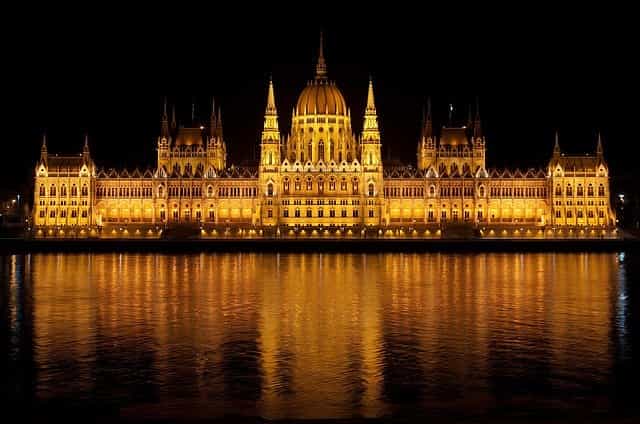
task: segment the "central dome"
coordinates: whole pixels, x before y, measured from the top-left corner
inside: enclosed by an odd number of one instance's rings
[[[316,80],[309,83],[303,90],[298,99],[296,109],[296,115],[313,115],[317,114],[340,115],[344,116],[348,114],[345,100],[342,94],[335,84],[326,80]]]

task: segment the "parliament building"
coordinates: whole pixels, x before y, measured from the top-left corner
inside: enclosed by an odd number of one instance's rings
[[[369,84],[361,134],[353,131],[351,112],[338,86],[328,76],[321,42],[314,77],[302,91],[292,113],[290,134],[281,135],[273,81],[269,81],[258,165],[246,168],[228,163],[220,110],[213,106],[208,122],[182,126],[176,122],[174,109],[170,120],[165,102],[157,144],[157,164],[152,170],[99,170],[91,156],[87,138],[81,154],[70,156],[50,154],[44,138],[35,171],[33,230],[35,237],[158,237],[172,229],[194,227],[200,237],[418,237],[436,238],[467,231],[482,237],[598,237],[615,235],[615,216],[610,203],[609,174],[600,137],[593,155],[574,156],[562,153],[557,138],[546,169],[504,170],[487,168],[485,161],[486,142],[478,112],[467,126],[434,128],[429,103],[417,145],[417,164],[405,166],[382,164],[381,141],[372,80]]]

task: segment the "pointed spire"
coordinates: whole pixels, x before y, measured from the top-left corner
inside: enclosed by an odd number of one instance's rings
[[[89,142],[88,133],[85,133],[83,151],[83,157],[85,160],[85,161],[89,159],[90,153],[89,146]]]
[[[269,82],[266,109],[265,114],[270,115],[276,115],[277,111],[275,101],[275,97],[273,83],[272,78],[270,75]]]
[[[474,138],[481,138],[482,136],[482,128],[480,114],[479,101],[479,97],[476,97],[476,111],[475,120],[473,126],[473,134]]]
[[[554,156],[559,156],[561,152],[559,143],[559,139],[558,130],[556,130],[555,135],[555,141],[553,151]]]
[[[427,138],[432,137],[433,133],[432,117],[431,112],[431,100],[430,95],[427,99],[426,116],[424,112],[424,106],[423,109],[423,122],[422,137]]]
[[[368,94],[367,99],[366,114],[375,114],[376,112],[375,102],[374,97],[373,84],[371,75],[370,74],[369,81]]]
[[[598,156],[602,156],[603,154],[603,148],[601,134],[602,133],[598,132],[598,139],[596,152]]]
[[[327,80],[327,69],[324,56],[323,49],[323,34],[321,30],[320,35],[320,39],[318,59],[316,67],[316,73],[315,80]]]
[[[46,133],[47,132],[43,133],[41,151],[41,161],[45,162],[46,164],[47,156],[48,156],[47,151],[46,137]]]
[[[221,140],[223,137],[223,130],[221,113],[221,109],[222,108],[218,107],[218,112],[216,120],[216,136],[220,138]]]
[[[164,99],[163,110],[163,114],[161,120],[161,137],[169,138],[169,126],[167,112],[167,99],[166,95]]]
[[[171,128],[174,129],[177,127],[176,114],[175,104],[173,105],[172,106],[172,115],[171,124]]]
[[[191,112],[191,122],[192,126],[195,126],[195,101],[192,97]]]
[[[216,125],[217,123],[215,111],[215,99],[212,95],[212,105],[210,117],[209,130],[209,134],[211,139],[215,137]]]

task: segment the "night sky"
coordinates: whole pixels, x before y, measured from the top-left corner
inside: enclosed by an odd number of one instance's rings
[[[638,175],[635,164],[636,129],[639,113],[637,49],[630,11],[579,10],[502,10],[507,15],[480,15],[468,10],[442,12],[428,9],[412,18],[382,11],[369,17],[355,17],[338,24],[308,18],[308,14],[258,22],[243,15],[163,10],[161,14],[125,13],[121,10],[59,12],[55,20],[42,11],[30,14],[17,24],[5,53],[5,79],[4,146],[0,190],[3,196],[29,190],[44,130],[47,134],[50,153],[80,153],[85,132],[89,133],[92,154],[99,167],[142,168],[153,166],[163,97],[178,105],[178,120],[189,121],[192,98],[196,100],[196,115],[207,120],[212,94],[222,109],[225,136],[232,164],[252,159],[258,147],[269,73],[273,75],[282,134],[287,134],[293,105],[307,81],[313,77],[320,29],[324,30],[329,77],[337,83],[352,110],[354,130],[360,132],[369,73],[373,76],[383,144],[383,156],[414,164],[423,104],[431,96],[437,128],[446,121],[448,103],[455,104],[457,120],[466,121],[469,106],[478,95],[487,141],[489,167],[545,167],[551,153],[554,131],[559,130],[561,148],[571,153],[595,152],[597,130],[601,131],[612,174],[621,181]],[[331,15],[329,6],[318,6],[319,13]]]

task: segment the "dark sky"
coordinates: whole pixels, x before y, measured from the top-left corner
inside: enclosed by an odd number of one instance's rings
[[[0,188],[4,195],[29,186],[44,130],[48,134],[50,152],[75,153],[81,150],[84,133],[88,131],[93,156],[100,167],[131,168],[153,166],[163,95],[178,104],[178,117],[189,118],[191,99],[196,98],[198,115],[208,116],[211,95],[222,108],[225,136],[234,164],[249,158],[258,144],[269,72],[273,74],[282,131],[288,131],[292,106],[307,80],[313,77],[320,28],[324,28],[329,75],[341,89],[352,112],[354,130],[360,130],[369,74],[373,75],[385,155],[413,164],[423,104],[430,95],[437,121],[446,117],[447,103],[455,103],[458,119],[466,119],[468,106],[478,96],[487,139],[489,167],[544,166],[552,150],[554,130],[559,130],[562,148],[577,153],[594,151],[597,131],[601,131],[613,175],[636,174],[636,129],[639,114],[637,34],[630,11],[532,9],[487,11],[481,15],[472,10],[442,11],[434,9],[396,14],[381,10],[367,16],[346,17],[341,24],[309,18],[315,15],[329,15],[326,5],[314,11],[258,21],[243,14],[165,10],[156,14],[119,10],[58,10],[54,19],[45,11],[18,16],[9,38],[5,64],[5,147]]]

